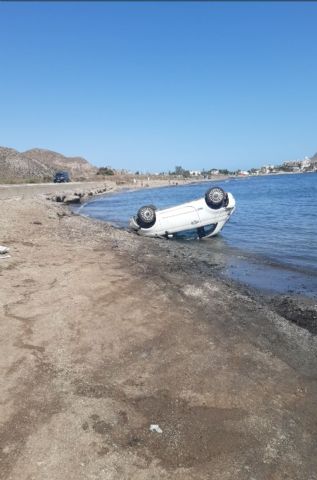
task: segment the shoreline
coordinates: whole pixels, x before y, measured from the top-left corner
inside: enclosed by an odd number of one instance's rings
[[[253,254],[235,247],[226,245],[224,255],[216,255],[215,272],[211,272],[211,276],[229,285],[234,289],[241,291],[260,302],[275,304],[277,312],[281,311],[280,305],[284,304],[283,314],[289,321],[294,322],[315,334],[317,330],[316,293],[312,292],[306,292],[304,287],[294,290],[290,288],[286,291],[280,291],[275,288],[268,288],[265,282],[258,285],[255,281],[244,280],[243,273],[236,275],[232,270],[232,265],[220,258],[228,255],[233,259],[233,263],[246,261],[252,269],[252,263],[248,257]],[[39,185],[29,184],[30,189],[39,191],[40,195],[51,203],[59,205],[60,209],[58,214],[60,218],[66,215],[76,215],[89,221],[99,223],[112,229],[134,234],[125,229],[121,229],[109,222],[82,215],[76,209],[78,204],[84,205],[95,199],[105,196],[119,194],[123,191],[130,191],[181,186],[203,182],[214,182],[218,178],[193,181],[184,180],[181,185],[177,183],[174,185],[161,180],[151,180],[145,185],[126,182],[118,185],[113,182],[73,182],[69,184],[49,184],[50,190],[66,191],[65,203],[58,200],[52,192],[44,192],[40,189],[48,184]],[[281,263],[276,263],[272,260],[267,262],[262,258],[262,267],[277,269],[300,274],[312,275],[312,271],[304,272],[298,267]],[[177,252],[179,244],[175,245],[171,241],[174,252],[174,257],[181,261],[182,257],[178,257]],[[5,185],[9,189],[21,188],[26,185]],[[294,316],[294,310],[299,316],[298,322]],[[200,262],[198,255],[197,262],[204,265],[205,259]],[[78,196],[73,203],[74,192]],[[245,256],[244,260],[239,260],[241,254]],[[231,178],[225,176],[220,180],[226,180]],[[28,192],[27,199],[30,193],[33,197],[33,192]],[[67,188],[70,192],[70,196],[67,195]],[[66,202],[68,198],[72,198],[70,202]],[[1,184],[0,189],[0,201],[1,197]],[[143,237],[139,237],[142,242]],[[78,188],[74,189],[75,184]]]
[[[312,300],[316,299],[316,292],[315,285],[317,272],[313,269],[308,269],[304,266],[288,263],[240,248],[230,244],[225,241],[221,246],[212,245],[212,251],[208,250],[209,254],[213,255],[215,249],[221,252],[222,257],[227,259],[222,261],[223,277],[236,282],[237,286],[247,287],[261,296],[283,295],[285,296],[294,295]],[[102,201],[103,197],[116,195],[125,192],[127,193],[143,189],[138,187],[133,188],[121,186],[122,188],[101,193],[97,195],[87,198],[82,202],[80,206],[74,205],[73,209],[73,213],[84,216],[93,220],[93,216],[81,214],[81,209],[98,198]],[[128,227],[121,226],[113,222],[99,219],[100,221],[116,228],[127,230]],[[171,185],[149,186],[148,190],[167,188],[171,187]],[[206,252],[201,249],[197,255],[206,256]],[[273,276],[274,282],[269,277],[270,271]],[[192,255],[194,250],[190,250],[187,254]],[[202,182],[191,182],[186,184],[198,183]],[[259,281],[260,277],[264,280]],[[206,240],[201,243],[204,244]]]
[[[35,192],[19,196],[13,188],[1,202],[5,215],[0,218],[1,243],[10,247],[11,258],[0,260],[1,339],[0,362],[2,366],[0,456],[2,464],[0,480],[25,480],[63,480],[109,479],[202,480],[218,480],[245,480],[246,474],[259,479],[288,477],[305,480],[313,476],[317,468],[315,451],[317,384],[316,374],[317,337],[286,318],[292,312],[299,317],[300,312],[281,301],[279,307],[217,276],[217,261],[213,258],[208,263],[187,255],[185,247],[171,242],[140,237],[98,221],[72,214],[65,205],[47,200],[45,194]],[[151,432],[151,424],[158,424],[163,433]]]

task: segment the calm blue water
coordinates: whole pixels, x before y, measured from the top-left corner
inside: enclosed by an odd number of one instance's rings
[[[253,284],[261,287],[265,278],[266,283],[272,283],[273,290],[298,290],[317,291],[317,173],[253,177],[244,179],[233,179],[216,183],[233,194],[237,203],[237,209],[230,221],[221,232],[221,240],[210,239],[200,242],[199,250],[213,248],[213,241],[216,248],[229,248],[232,255],[231,263],[226,266],[229,274],[240,279],[250,277]],[[140,206],[147,204],[154,204],[159,208],[176,205],[202,196],[210,185],[214,186],[215,182],[204,183],[181,186],[174,186],[157,189],[145,189],[138,191],[124,192],[94,200],[81,207],[80,213],[110,222],[122,227],[127,227],[129,218],[134,215]],[[287,274],[294,280],[289,280]]]

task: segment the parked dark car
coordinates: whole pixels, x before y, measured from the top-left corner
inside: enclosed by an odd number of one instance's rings
[[[70,182],[70,177],[68,173],[69,172],[63,171],[58,171],[60,172],[56,172],[53,178],[54,183],[59,183]]]

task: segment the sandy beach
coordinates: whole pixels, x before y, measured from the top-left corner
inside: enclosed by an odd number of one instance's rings
[[[229,480],[317,480],[317,357],[317,337],[276,312],[270,304],[227,281],[212,274],[213,265],[205,265],[186,255],[185,247],[166,240],[143,238],[100,222],[74,215],[67,207],[48,200],[47,196],[64,189],[64,185],[0,187],[0,244],[10,247],[10,258],[0,259],[1,388],[0,393],[0,480],[7,480],[146,480]],[[118,186],[109,184],[109,190],[114,191]]]

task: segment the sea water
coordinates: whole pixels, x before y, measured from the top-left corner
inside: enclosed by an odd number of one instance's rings
[[[312,296],[317,295],[317,173],[307,173],[235,178],[217,182],[213,181],[151,189],[147,188],[134,191],[125,191],[93,200],[82,206],[80,213],[85,215],[104,220],[122,228],[128,227],[128,220],[142,205],[153,204],[158,208],[165,208],[201,197],[209,187],[217,184],[234,195],[237,207],[235,212],[218,237],[202,240],[191,245],[189,250],[195,249],[199,255],[207,255],[213,249],[221,251],[227,259],[224,269],[225,274],[256,287],[279,292],[290,292],[294,291]]]

